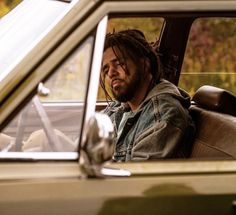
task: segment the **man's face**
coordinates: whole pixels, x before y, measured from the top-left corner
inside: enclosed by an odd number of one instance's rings
[[[116,51],[118,53],[115,53],[119,56],[119,60],[117,57],[114,52],[112,48],[109,48],[104,51],[103,57],[102,72],[105,77],[105,80],[108,84],[112,92],[114,97],[117,101],[124,102],[130,101],[138,90],[142,82],[141,79],[141,68],[138,68],[132,60],[127,56],[122,56],[120,52]]]

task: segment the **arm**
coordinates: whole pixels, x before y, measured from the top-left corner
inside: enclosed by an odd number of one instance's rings
[[[136,140],[133,147],[132,152],[132,160],[139,160],[160,159],[178,157],[186,157],[191,146],[190,139],[194,132],[194,126],[190,116],[187,109],[184,108],[178,100],[170,95],[163,95],[165,96],[160,96],[154,101],[152,101],[152,112],[155,118],[155,122],[141,133]]]

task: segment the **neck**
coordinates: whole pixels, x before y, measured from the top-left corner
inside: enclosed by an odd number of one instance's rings
[[[137,110],[140,105],[144,99],[145,99],[147,95],[150,90],[150,86],[152,82],[152,76],[150,75],[143,83],[139,88],[139,89],[135,94],[133,98],[129,101],[127,102],[132,111],[133,111]]]

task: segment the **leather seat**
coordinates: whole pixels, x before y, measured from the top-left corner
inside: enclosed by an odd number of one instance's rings
[[[190,112],[196,124],[196,130],[197,130],[190,157],[200,159],[235,159],[236,157],[236,96],[229,92],[225,90],[211,86],[204,86],[199,88],[193,97],[193,104],[190,108]]]

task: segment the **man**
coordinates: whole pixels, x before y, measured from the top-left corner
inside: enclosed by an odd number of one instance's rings
[[[194,125],[188,111],[190,100],[186,93],[179,90],[176,86],[165,80],[161,79],[161,64],[156,54],[141,32],[137,30],[127,30],[119,32],[113,33],[106,36],[101,75],[101,84],[108,98],[113,97],[116,101],[110,103],[104,112],[109,115],[114,125],[115,133],[115,143],[114,161],[145,160],[169,158],[183,158],[188,156],[191,146],[191,140],[194,134]],[[108,92],[112,93],[111,97]]]

